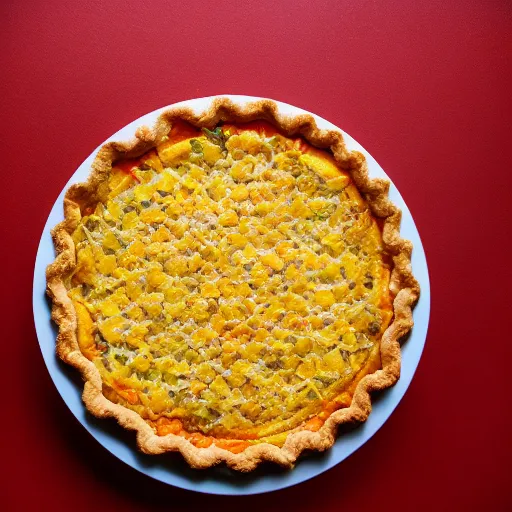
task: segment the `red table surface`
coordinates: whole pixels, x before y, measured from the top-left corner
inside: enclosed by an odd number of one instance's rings
[[[511,198],[511,106],[512,4],[507,1],[303,1],[213,2],[4,0],[0,6],[0,95],[2,242],[2,397],[0,502],[3,510],[236,510],[494,510],[511,510],[511,437],[510,362],[512,357],[510,301]],[[145,113],[180,100],[223,93],[269,96],[313,111],[346,130],[368,149],[398,186],[414,216],[427,253],[432,289],[432,314],[425,352],[409,391],[392,417],[364,447],[334,469],[304,484],[270,495],[237,498],[204,496],[170,487],[145,477],[107,453],[72,416],[54,388],[43,361],[33,327],[31,301],[33,268],[39,238],[53,202],[72,173],[95,147],[122,126]]]

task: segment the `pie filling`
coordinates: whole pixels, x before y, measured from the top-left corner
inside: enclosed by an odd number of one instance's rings
[[[289,432],[298,429],[317,430],[334,410],[349,406],[355,386],[364,375],[380,367],[379,349],[381,336],[392,318],[392,297],[388,288],[390,272],[384,256],[380,229],[348,175],[341,171],[328,153],[306,144],[302,139],[288,139],[269,124],[227,125],[201,132],[183,123],[175,123],[166,141],[138,159],[114,163],[105,198],[93,211],[86,211],[73,234],[78,265],[66,285],[78,316],[77,338],[82,353],[95,364],[102,377],[104,396],[140,414],[160,436],[172,433],[184,436],[199,448],[214,444],[237,452],[254,443],[267,442],[282,446]]]

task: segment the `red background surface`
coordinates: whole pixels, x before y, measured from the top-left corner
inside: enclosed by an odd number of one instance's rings
[[[508,1],[391,1],[221,1],[214,2],[2,0],[0,7],[0,107],[2,238],[2,432],[1,502],[3,510],[216,510],[311,510],[511,510],[510,486],[511,426],[510,373],[510,191],[512,4]],[[412,212],[425,245],[432,281],[432,315],[426,350],[409,391],[392,417],[371,441],[338,467],[300,486],[269,495],[246,498],[203,497],[152,481],[111,456],[76,422],[57,393],[43,363],[33,327],[31,305],[32,272],[39,238],[52,204],[71,174],[97,145],[128,122],[155,108],[188,98],[224,93],[248,94],[275,98],[311,110],[345,129],[370,151],[396,183]]]

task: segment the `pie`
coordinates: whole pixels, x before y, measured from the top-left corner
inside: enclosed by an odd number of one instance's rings
[[[52,316],[59,327],[56,350],[62,359],[80,370],[85,381],[83,397],[87,409],[98,417],[113,417],[124,427],[136,431],[138,447],[147,454],[180,451],[191,466],[205,468],[223,461],[236,470],[249,471],[265,460],[291,467],[303,450],[324,450],[333,445],[339,424],[363,422],[371,411],[370,392],[394,385],[400,374],[400,339],[412,329],[412,309],[420,290],[410,268],[411,243],[399,237],[400,211],[387,198],[388,182],[369,178],[363,155],[348,151],[339,132],[319,130],[311,116],[282,117],[273,102],[266,100],[240,107],[221,97],[201,116],[185,108],[167,110],[152,129],[142,127],[130,143],[108,143],[100,149],[87,182],[71,186],[64,199],[65,220],[52,230],[57,256],[47,270],[48,292],[53,302]]]

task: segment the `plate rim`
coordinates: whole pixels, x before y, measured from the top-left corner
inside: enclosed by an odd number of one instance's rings
[[[164,110],[178,106],[189,106],[201,112],[217,97],[226,97],[239,104],[266,99],[261,97],[225,94],[191,99],[164,106],[143,115],[121,128],[98,146],[77,168],[63,188],[52,207],[44,227],[38,247],[34,270],[33,289],[33,315],[38,341],[47,369],[58,392],[74,416],[90,434],[107,450],[129,466],[150,477],[173,486],[202,493],[224,495],[251,495],[279,490],[304,482],[327,471],[344,460],[367,442],[384,424],[401,401],[411,382],[420,360],[425,345],[430,313],[430,281],[424,248],[412,215],[401,195],[391,179],[366,149],[342,129],[322,117],[298,107],[276,100],[280,112],[292,114],[311,114],[321,127],[341,131],[349,149],[356,149],[366,156],[371,177],[382,176],[390,181],[390,199],[402,209],[401,235],[414,242],[412,262],[415,276],[421,284],[421,296],[412,314],[416,324],[410,337],[402,348],[402,370],[400,380],[377,401],[372,399],[372,412],[366,422],[349,433],[338,437],[333,447],[320,459],[299,458],[293,470],[271,475],[256,473],[251,483],[251,474],[243,477],[249,479],[246,486],[216,474],[223,469],[196,470],[192,479],[188,469],[189,478],[173,473],[168,466],[161,468],[156,464],[151,468],[143,463],[133,440],[129,445],[102,430],[89,418],[81,401],[81,389],[76,389],[74,382],[60,369],[55,350],[55,328],[49,319],[50,309],[45,295],[46,285],[45,272],[46,264],[54,259],[53,248],[49,231],[62,217],[62,197],[70,184],[83,180],[90,173],[90,165],[100,147],[108,141],[133,139],[135,128],[143,124],[153,125],[157,116]],[[48,261],[49,238],[52,256]],[[203,472],[199,483],[197,471]],[[47,340],[50,331],[54,334]],[[127,456],[127,452],[132,452],[132,457]],[[114,424],[115,429],[123,428]]]

